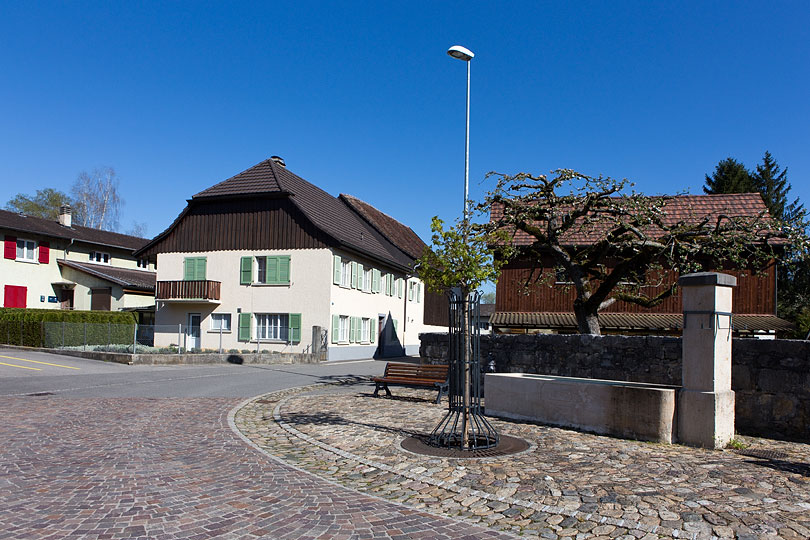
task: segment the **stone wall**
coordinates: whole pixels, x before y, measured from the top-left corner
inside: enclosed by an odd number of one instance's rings
[[[530,373],[675,385],[681,385],[681,339],[677,337],[560,335],[543,334],[513,335],[481,335],[481,364],[494,360],[496,373]],[[739,433],[759,436],[810,441],[810,341],[734,339],[732,347],[732,387],[736,394],[736,428]],[[447,334],[422,334],[420,356],[428,363],[447,363]]]

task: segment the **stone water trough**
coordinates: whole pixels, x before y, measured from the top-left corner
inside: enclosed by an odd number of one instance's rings
[[[485,382],[486,394],[486,414],[509,419],[534,421],[547,424],[625,438],[666,443],[675,442],[676,394],[680,387],[631,382],[514,373],[504,374],[487,374]]]

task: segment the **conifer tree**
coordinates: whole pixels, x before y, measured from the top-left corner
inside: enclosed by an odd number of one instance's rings
[[[743,193],[747,193],[756,191],[751,175],[744,165],[732,157],[728,157],[718,163],[713,174],[705,176],[705,185],[703,189],[706,194]]]

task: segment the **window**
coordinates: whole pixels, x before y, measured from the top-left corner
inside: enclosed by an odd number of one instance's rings
[[[371,288],[372,273],[371,269],[366,269],[361,266],[360,268],[358,288],[364,292],[370,292]]]
[[[36,243],[31,240],[17,239],[16,244],[16,259],[21,261],[34,262],[35,260],[35,255]]]
[[[110,257],[109,253],[103,252],[90,251],[89,258],[90,262],[105,264],[110,264]]]
[[[340,286],[346,288],[350,287],[351,281],[351,261],[342,260],[341,263],[341,273]]]
[[[341,343],[349,341],[349,336],[350,324],[348,316],[339,316],[339,328],[338,339]]]
[[[211,313],[210,328],[211,330],[216,331],[231,332],[231,313]]]
[[[421,285],[418,281],[413,281],[409,283],[409,288],[408,297],[409,301],[413,301],[418,303],[421,302]]]
[[[369,342],[371,333],[371,319],[367,318],[363,318],[361,325],[361,342]]]
[[[136,262],[138,268],[144,268],[144,269],[148,268],[149,263],[147,259],[138,259]]]
[[[199,281],[206,280],[206,257],[186,257],[184,260],[184,281]]]
[[[257,283],[266,283],[267,277],[267,259],[264,257],[256,257],[257,275]]]
[[[288,314],[256,314],[256,335],[258,340],[265,340],[288,341],[289,329],[289,319]]]

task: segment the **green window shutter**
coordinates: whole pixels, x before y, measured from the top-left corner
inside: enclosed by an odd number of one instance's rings
[[[356,317],[356,329],[355,342],[359,342],[358,343],[362,342],[362,326],[363,322],[361,317]]]
[[[372,273],[372,293],[380,293],[380,277],[381,275],[379,270],[373,268]]]
[[[403,296],[404,281],[402,278],[398,278],[396,282],[397,288],[397,297],[401,299]]]
[[[349,332],[349,342],[351,343],[355,342],[356,332],[356,322],[355,317],[349,317],[349,325],[350,323]]]
[[[251,340],[251,313],[240,313],[238,321],[238,340],[246,342]]]
[[[299,343],[301,340],[301,314],[289,314],[289,335],[288,333],[289,339],[292,343]]]
[[[394,337],[395,338],[397,337],[398,327],[398,322],[395,318],[393,321]]]
[[[353,261],[351,264],[351,288],[357,289],[358,267],[358,266],[356,262]]]
[[[278,266],[279,266],[278,257],[272,257],[268,256],[266,259],[266,264],[265,283],[273,284],[278,283],[278,275],[279,271]]]
[[[245,285],[250,284],[252,281],[253,257],[241,257],[240,268],[240,284]]]
[[[414,294],[414,285],[413,283],[409,283],[408,286],[408,299],[409,301],[413,301]]]
[[[195,280],[195,263],[193,258],[186,257],[184,260],[184,280]]]
[[[421,283],[417,283],[417,302],[421,302],[422,294],[422,285]]]
[[[290,256],[278,256],[278,284],[290,284],[291,270]]]
[[[358,289],[360,290],[364,290],[363,283],[364,269],[363,265],[358,263],[358,268],[357,272],[358,278]]]
[[[333,284],[340,285],[341,279],[341,257],[336,255],[335,255],[333,259]]]
[[[331,343],[339,343],[339,321],[340,319],[339,315],[332,315],[332,328]]]
[[[387,284],[388,294],[389,296],[393,296],[395,294],[394,285],[394,278],[393,274],[388,274]]]
[[[206,264],[207,262],[206,257],[200,257],[196,259],[195,270],[195,275],[194,280],[206,280]]]
[[[369,322],[370,326],[370,343],[375,343],[377,330],[374,323],[375,319],[376,318],[372,317]]]

